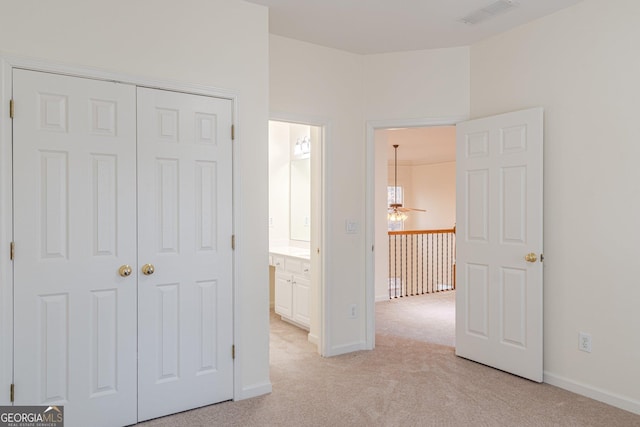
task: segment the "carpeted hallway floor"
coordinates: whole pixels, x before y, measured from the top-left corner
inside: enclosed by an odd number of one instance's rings
[[[376,334],[381,335],[389,335],[453,347],[455,347],[455,291],[447,291],[438,293],[387,300],[376,304]]]
[[[443,320],[453,312],[447,308],[447,298],[453,298],[453,293],[442,293],[424,301],[435,306],[430,315],[422,313],[417,299],[407,298],[376,304],[377,322],[376,349],[329,358],[321,358],[307,341],[305,331],[281,321],[275,314],[271,318],[271,377],[273,392],[269,395],[237,402],[226,402],[147,422],[143,426],[446,426],[640,426],[640,416],[604,404],[545,384],[538,384],[456,357],[452,346],[453,334],[432,328],[424,328],[419,318],[433,316],[435,311],[440,311],[439,320],[445,328],[454,328]],[[414,313],[407,325],[396,316]]]

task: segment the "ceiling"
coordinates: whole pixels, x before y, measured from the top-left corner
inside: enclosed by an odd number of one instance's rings
[[[470,45],[490,36],[531,21],[577,3],[582,0],[295,0],[246,0],[252,3],[268,6],[270,10],[269,24],[270,33],[315,44],[361,54],[367,54],[464,46]],[[491,18],[473,25],[462,22],[462,18],[496,3],[516,5],[506,12],[493,14]]]
[[[583,0],[253,0],[246,0],[252,3],[268,6],[270,33],[315,44],[360,54],[366,54],[467,46],[486,38],[578,3]],[[428,164],[455,161],[455,127],[442,127],[415,128],[379,131],[387,133],[388,145],[387,158],[392,163],[394,156],[392,144],[399,144],[398,159],[400,164]],[[487,15],[491,18],[472,25],[463,22],[463,18],[468,17],[482,9],[496,5],[515,5],[506,12]]]
[[[390,165],[394,163],[394,150],[393,145],[398,143],[398,164],[403,165],[410,165],[431,164],[449,162],[455,161],[456,136],[456,130],[455,126],[436,126],[432,127],[377,130],[376,137],[378,137],[378,131],[387,141],[387,159]]]

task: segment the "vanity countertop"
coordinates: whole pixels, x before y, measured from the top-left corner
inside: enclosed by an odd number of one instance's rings
[[[278,246],[276,247],[270,247],[268,251],[272,254],[275,254],[293,257],[300,258],[307,260],[310,260],[310,249],[288,246]]]

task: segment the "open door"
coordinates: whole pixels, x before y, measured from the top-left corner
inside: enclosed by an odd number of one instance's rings
[[[543,233],[543,109],[536,108],[459,123],[457,127],[457,200],[457,250],[456,261],[457,281],[456,304],[456,355],[463,357],[539,382],[543,380],[543,268],[542,263]]]

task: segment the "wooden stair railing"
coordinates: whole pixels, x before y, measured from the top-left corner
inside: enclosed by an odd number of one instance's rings
[[[395,298],[451,290],[455,290],[455,227],[451,229],[426,230],[389,231],[389,298]]]

